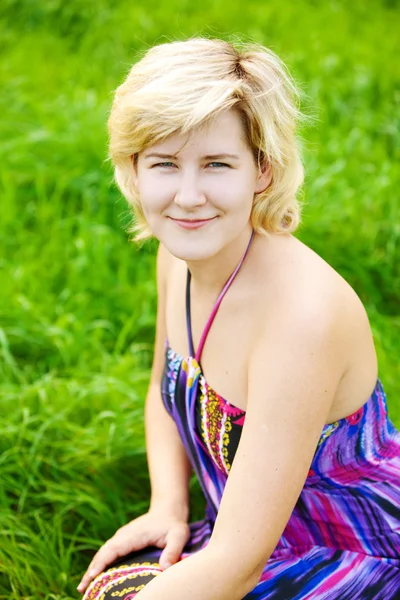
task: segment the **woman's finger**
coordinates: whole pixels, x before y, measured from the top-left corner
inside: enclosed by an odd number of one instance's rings
[[[82,579],[77,588],[79,592],[83,592],[94,578],[106,569],[106,567],[120,557],[132,551],[139,550],[149,543],[147,537],[142,533],[138,532],[136,527],[133,527],[133,522],[118,529],[114,536],[107,541],[98,551],[93,558]]]
[[[184,526],[182,527],[175,527],[167,534],[166,545],[160,557],[159,562],[161,568],[166,569],[177,562],[180,558],[182,551],[190,536],[190,531],[188,534],[188,528]]]
[[[122,555],[116,542],[111,539],[105,543],[95,555],[77,588],[79,592],[85,591],[91,581],[99,574],[112,562]]]

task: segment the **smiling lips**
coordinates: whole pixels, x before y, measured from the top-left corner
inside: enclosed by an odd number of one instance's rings
[[[208,223],[216,218],[217,217],[212,217],[214,218],[199,220],[186,220],[172,219],[173,221],[183,228],[188,229],[196,229],[204,226]]]

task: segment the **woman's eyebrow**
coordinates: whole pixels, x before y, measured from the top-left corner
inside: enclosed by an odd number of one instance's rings
[[[236,159],[237,161],[240,157],[238,155],[234,154],[226,153],[221,153],[223,154],[207,155],[202,158],[205,160],[212,160],[224,158]]]
[[[237,161],[240,157],[236,154],[224,153],[219,154],[207,155],[202,157],[202,160],[214,160],[224,158],[236,159]],[[177,159],[178,157],[177,155],[173,155],[161,153],[152,153],[146,154],[144,156],[145,159],[154,158]]]
[[[145,154],[144,157],[145,159],[152,158],[172,158],[174,159],[179,158],[175,155],[166,154],[160,153],[151,153],[149,154]]]

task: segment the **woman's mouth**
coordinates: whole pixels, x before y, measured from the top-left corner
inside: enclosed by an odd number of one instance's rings
[[[212,217],[214,218],[206,219],[199,219],[191,220],[187,219],[183,220],[170,218],[181,227],[185,229],[197,229],[206,225],[215,219],[217,217]]]

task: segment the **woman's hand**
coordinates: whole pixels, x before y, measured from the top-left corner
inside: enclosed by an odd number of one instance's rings
[[[140,550],[148,546],[154,546],[164,549],[160,557],[159,563],[161,568],[165,569],[178,561],[183,549],[190,537],[190,529],[188,523],[175,515],[160,509],[153,509],[122,527],[101,547],[95,555],[77,588],[79,592],[83,593],[93,579],[103,571],[106,567],[117,559],[134,551]]]

